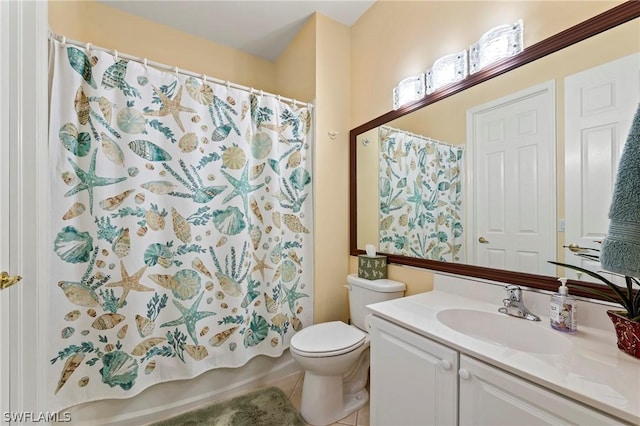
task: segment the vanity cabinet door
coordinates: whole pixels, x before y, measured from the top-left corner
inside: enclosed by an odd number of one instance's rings
[[[496,425],[515,426],[576,424],[581,426],[594,425],[614,425],[623,424],[616,420],[587,407],[511,374],[464,355],[460,355],[459,386],[459,415],[460,425]]]
[[[457,388],[458,352],[377,317],[368,317],[369,329],[371,342],[370,357],[370,422],[372,426],[433,425],[455,425],[457,421]]]

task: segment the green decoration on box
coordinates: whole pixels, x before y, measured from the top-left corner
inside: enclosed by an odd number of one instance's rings
[[[358,277],[370,280],[383,279],[387,278],[387,257],[380,255],[369,256],[365,255],[358,255]]]

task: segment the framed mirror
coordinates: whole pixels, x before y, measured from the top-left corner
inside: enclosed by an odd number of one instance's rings
[[[369,121],[350,131],[350,255],[364,254],[364,244],[372,243],[388,256],[388,262],[550,290],[557,289],[555,270],[546,260],[571,260],[563,246],[585,242],[569,237],[569,230],[579,227],[581,231],[595,220],[606,221],[608,205],[596,204],[597,190],[591,198],[573,199],[576,192],[570,185],[565,165],[574,162],[588,155],[572,146],[565,132],[585,134],[566,117],[572,108],[581,109],[580,103],[571,108],[571,90],[578,91],[577,99],[585,92],[573,83],[585,71],[626,58],[637,65],[640,52],[640,2],[629,1],[525,49],[520,54],[501,61],[417,101]],[[522,179],[525,185],[512,192],[515,198],[509,199],[490,194],[478,195],[484,189],[493,187],[491,176],[493,171],[505,172],[505,164],[478,160],[482,154],[481,135],[492,134],[491,124],[500,105],[518,119],[517,126],[546,125],[540,141],[546,146],[517,152],[509,164],[519,163],[514,176],[521,177],[527,174],[537,179]],[[512,258],[510,264],[500,250],[491,250],[491,242],[499,233],[491,233],[505,208],[515,205],[525,214],[517,220],[544,235],[544,247],[540,248],[530,238],[524,242],[524,256]],[[542,93],[548,105],[533,119],[517,112],[516,103],[536,98]],[[621,151],[621,145],[608,150],[611,157],[607,171],[584,176],[580,182],[605,181],[603,173],[615,174],[615,155]],[[610,134],[623,144],[634,110],[621,116],[615,129]],[[448,194],[446,200],[423,198],[430,185]],[[596,104],[609,96],[596,87],[594,97]],[[526,216],[534,207],[545,213],[544,224],[540,214]],[[408,228],[426,231],[419,235],[405,233]],[[582,217],[586,223],[577,225],[573,217]],[[446,167],[432,168],[434,161]],[[603,236],[594,234],[592,242]]]

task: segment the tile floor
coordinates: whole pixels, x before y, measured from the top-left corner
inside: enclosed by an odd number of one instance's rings
[[[299,372],[288,376],[280,380],[261,385],[260,387],[271,386],[275,386],[281,389],[286,394],[293,405],[299,410],[301,402],[301,395],[303,379],[303,372]],[[334,425],[367,426],[369,426],[369,403],[358,411],[338,421]]]

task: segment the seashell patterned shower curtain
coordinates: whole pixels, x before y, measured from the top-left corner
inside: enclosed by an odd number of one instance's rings
[[[49,409],[57,410],[92,400],[130,397],[158,382],[191,378],[213,368],[241,366],[257,355],[280,356],[294,333],[312,322],[312,116],[309,108],[283,104],[279,99],[144,66],[136,62],[52,41],[50,114],[51,258],[48,371]]]
[[[433,139],[386,126],[381,126],[379,130],[379,161],[380,251],[382,252],[434,260],[452,262],[464,262],[463,235],[463,147],[446,144]]]

